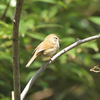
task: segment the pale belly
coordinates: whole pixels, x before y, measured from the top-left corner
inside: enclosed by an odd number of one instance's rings
[[[45,61],[46,60],[48,60],[58,51],[59,47],[57,45],[57,47],[49,49],[42,51],[39,55],[40,58]]]
[[[53,48],[45,50],[44,50],[43,54],[46,56],[52,56],[57,52],[59,48],[57,47]]]

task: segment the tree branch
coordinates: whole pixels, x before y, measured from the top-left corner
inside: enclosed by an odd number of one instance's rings
[[[100,70],[99,65],[98,65],[94,66],[94,67],[89,70],[96,73],[100,72]]]
[[[78,39],[76,40],[78,41],[69,46],[65,48],[51,58],[51,60],[50,60],[37,71],[36,73],[30,80],[26,86],[21,94],[21,100],[23,100],[25,96],[29,90],[32,86],[35,81],[42,72],[46,69],[48,65],[54,61],[56,59],[65,53],[79,45],[92,40],[100,38],[100,35],[95,35],[97,36],[93,36],[82,40]]]
[[[13,49],[12,47],[13,51],[13,77],[14,91],[14,100],[20,100],[20,79],[19,64],[19,47],[18,43],[19,37],[18,39],[19,31],[19,24],[21,12],[23,1],[24,0],[17,0],[17,4],[16,5],[14,17],[13,22],[13,38],[12,36],[13,44]]]
[[[7,5],[3,15],[2,14],[1,20],[4,20],[6,14],[9,7],[10,1],[12,0],[9,0],[8,4]]]

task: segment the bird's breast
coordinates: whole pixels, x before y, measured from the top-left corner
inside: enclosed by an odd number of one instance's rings
[[[58,51],[59,47],[59,45],[56,45],[52,48],[44,50],[43,54],[46,56],[52,56]]]

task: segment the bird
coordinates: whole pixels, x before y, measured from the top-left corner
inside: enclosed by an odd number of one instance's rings
[[[59,47],[59,41],[61,41],[56,34],[51,34],[47,36],[44,40],[44,41],[39,44],[33,52],[33,56],[32,57],[27,64],[26,67],[29,67],[33,61],[34,61],[37,56],[43,60],[44,58],[45,61],[50,59],[59,49],[60,45]]]

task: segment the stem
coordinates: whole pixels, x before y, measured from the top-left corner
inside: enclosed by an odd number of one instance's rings
[[[14,17],[13,22],[13,40],[12,38],[13,42],[13,49],[12,47],[13,51],[13,77],[14,91],[14,100],[20,100],[20,79],[19,64],[19,47],[18,43],[19,37],[18,38],[19,34],[19,24],[21,12],[23,1],[24,0],[17,0],[17,4],[16,5]]]

